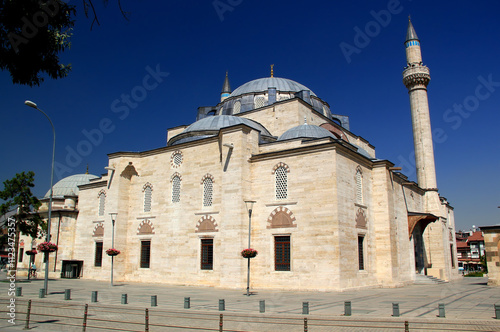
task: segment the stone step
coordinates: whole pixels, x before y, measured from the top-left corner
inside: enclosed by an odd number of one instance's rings
[[[416,275],[415,284],[437,284],[448,283],[447,281],[431,276],[430,276],[418,274]]]

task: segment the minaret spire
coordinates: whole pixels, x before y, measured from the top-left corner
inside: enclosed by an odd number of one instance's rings
[[[431,127],[427,91],[427,86],[430,80],[430,72],[428,67],[422,64],[421,48],[420,42],[410,19],[409,21],[405,44],[406,51],[407,65],[403,73],[403,82],[407,88],[410,98],[410,103],[412,119],[415,152],[417,179],[419,186],[424,189],[437,191],[437,186]]]
[[[226,74],[222,89],[221,94],[221,102],[228,98],[232,91],[231,90],[230,84],[229,82],[228,73],[226,70]]]

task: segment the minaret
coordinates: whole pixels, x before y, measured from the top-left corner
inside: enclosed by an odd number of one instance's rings
[[[221,102],[223,101],[230,96],[231,92],[232,92],[231,89],[228,77],[228,73],[226,70],[226,74],[224,82],[221,93]]]
[[[437,191],[437,187],[433,146],[427,91],[427,86],[430,80],[430,76],[429,67],[422,65],[422,60],[420,42],[415,31],[410,19],[409,20],[405,44],[406,52],[407,66],[403,73],[403,81],[409,92],[412,121],[417,177],[418,184],[422,189]]]

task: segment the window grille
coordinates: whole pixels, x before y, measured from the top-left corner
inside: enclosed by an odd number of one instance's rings
[[[151,210],[152,193],[152,189],[150,186],[146,186],[144,189],[144,212],[150,212]]]
[[[202,239],[201,242],[201,269],[204,270],[213,270],[213,239]]]
[[[100,193],[99,196],[99,204],[98,215],[100,216],[104,216],[105,202],[105,195],[104,193]]]
[[[95,242],[95,253],[94,266],[97,267],[101,267],[102,265],[103,247],[103,242]]]
[[[181,165],[183,158],[182,159],[182,154],[180,153],[176,153],[173,157],[173,161],[174,165],[179,166]]]
[[[364,236],[358,236],[358,254],[359,270],[364,270]]]
[[[150,257],[151,245],[151,241],[147,240],[149,241],[141,241],[141,248],[140,267],[143,268],[150,268]]]
[[[263,97],[256,97],[254,101],[255,107],[255,108],[259,108],[265,106],[265,98]]]
[[[213,188],[213,182],[211,178],[205,178],[203,182],[203,206],[206,207],[212,206]]]
[[[275,236],[275,271],[290,271],[290,236]]]
[[[276,189],[276,199],[281,200],[281,199],[285,199],[288,197],[288,193],[287,186],[288,188],[287,179],[287,170],[283,167],[281,166],[276,169],[275,173]]]
[[[236,101],[233,107],[233,114],[239,114],[241,110],[241,103],[240,101]]]
[[[181,181],[179,176],[174,176],[172,180],[172,202],[175,203],[180,201],[180,187]]]
[[[363,204],[363,194],[362,175],[361,170],[358,169],[356,173],[356,202],[359,204]]]

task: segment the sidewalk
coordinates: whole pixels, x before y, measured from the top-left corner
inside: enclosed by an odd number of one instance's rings
[[[22,287],[22,296],[20,302],[30,299],[37,302],[61,302],[73,305],[91,304],[91,292],[98,291],[98,306],[114,306],[125,309],[133,307],[143,312],[145,308],[151,308],[151,296],[156,294],[158,306],[153,309],[173,312],[187,310],[191,313],[200,312],[219,313],[219,299],[225,299],[225,314],[259,315],[259,301],[265,300],[265,315],[317,318],[321,319],[327,317],[338,319],[344,317],[344,301],[351,301],[352,309],[352,318],[394,320],[392,303],[399,303],[401,320],[438,320],[442,323],[455,323],[459,321],[488,322],[495,330],[500,331],[500,320],[495,319],[494,304],[500,304],[500,288],[486,285],[487,278],[465,278],[461,280],[445,284],[419,285],[412,285],[401,288],[379,288],[340,292],[311,292],[254,290],[249,297],[245,296],[246,290],[234,290],[157,284],[125,283],[118,282],[113,286],[106,282],[76,279],[65,279],[49,280],[49,295],[44,299],[39,299],[39,289],[43,287],[43,278],[26,282],[18,281],[16,287]],[[0,297],[3,307],[9,298],[8,293],[9,283],[0,281]],[[445,304],[446,318],[437,318],[439,303]],[[302,315],[303,302],[309,302],[309,315]],[[64,289],[71,289],[71,301],[64,301]],[[184,297],[189,297],[191,309],[184,309]],[[6,327],[5,312],[0,319],[0,328]],[[121,304],[123,294],[127,294],[128,304]],[[1,272],[0,280],[5,279],[5,272]]]

